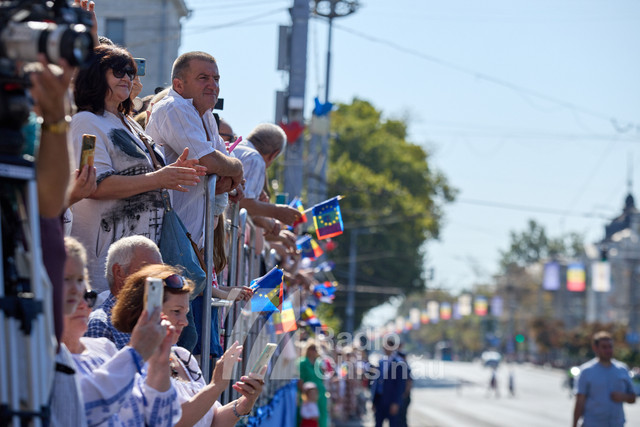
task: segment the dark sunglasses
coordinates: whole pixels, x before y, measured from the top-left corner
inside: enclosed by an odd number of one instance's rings
[[[134,79],[136,75],[136,71],[131,67],[129,66],[125,66],[127,67],[119,68],[112,68],[113,76],[119,79],[123,78],[125,74],[132,80]]]
[[[85,290],[83,297],[89,308],[93,308],[96,302],[98,294],[95,291],[91,290]]]
[[[165,286],[169,288],[180,290],[186,285],[185,280],[181,275],[176,274],[172,274],[164,279]]]
[[[224,133],[219,133],[219,134],[223,139],[224,141],[225,137],[230,139],[229,140],[225,142],[229,142],[232,143],[236,141],[237,140],[237,136],[235,135]]]

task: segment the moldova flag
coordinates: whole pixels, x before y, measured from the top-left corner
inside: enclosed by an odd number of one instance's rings
[[[305,235],[296,240],[296,244],[301,253],[302,258],[309,258],[312,260],[314,260],[322,255],[323,255],[323,250],[313,238],[309,235]]]
[[[254,293],[251,299],[251,312],[271,312],[278,311],[280,306],[282,305],[283,293],[282,278],[283,280],[283,271],[275,267],[265,275],[256,279],[251,282],[250,287]]]
[[[284,333],[293,331],[297,330],[297,324],[293,307],[292,303],[290,300],[283,302],[282,306],[281,317],[281,321],[282,329]]]
[[[296,197],[291,201],[289,205],[292,207],[296,208],[297,210],[301,212],[301,216],[298,220],[293,223],[292,227],[296,227],[299,224],[307,222],[307,218],[304,207],[303,206],[299,198]]]
[[[343,233],[344,226],[343,223],[340,210],[339,201],[340,197],[337,196],[313,207],[312,210],[314,222],[316,229],[317,236],[319,240],[326,239]]]

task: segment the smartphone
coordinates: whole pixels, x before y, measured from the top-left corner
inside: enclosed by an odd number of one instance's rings
[[[253,366],[248,373],[261,374],[263,369],[267,366],[269,362],[277,347],[277,344],[273,343],[267,343],[265,347]]]
[[[95,150],[96,136],[89,134],[83,134],[82,139],[81,156],[79,168],[81,172],[85,165],[94,166],[94,156]]]
[[[162,307],[163,293],[163,284],[161,279],[157,278],[150,277],[146,279],[145,285],[144,300],[144,305],[149,315],[154,311],[156,307]]]
[[[134,58],[135,63],[136,61],[137,69],[137,75],[140,76],[144,76],[146,71],[146,59],[144,58]]]

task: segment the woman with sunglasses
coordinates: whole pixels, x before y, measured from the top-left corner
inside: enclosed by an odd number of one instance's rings
[[[235,425],[239,419],[249,413],[260,395],[264,381],[254,374],[243,376],[232,387],[242,396],[224,406],[216,401],[228,385],[233,364],[237,362],[243,348],[235,341],[217,362],[211,380],[207,385],[195,358],[186,349],[176,346],[172,348],[170,356],[166,362],[171,373],[171,381],[178,394],[178,399],[182,405],[182,416],[176,426],[221,427],[230,427]],[[129,277],[120,293],[112,312],[112,321],[115,327],[124,332],[131,331],[135,320],[143,309],[144,284],[148,277],[162,278],[164,285],[163,304],[162,309],[163,317],[169,320],[179,334],[188,323],[186,315],[189,309],[189,293],[194,289],[191,281],[182,277],[175,268],[164,265],[148,265]]]
[[[88,425],[129,426],[162,425],[171,426],[179,420],[181,412],[175,389],[171,385],[166,364],[175,329],[160,325],[160,310],[150,316],[142,312],[134,327],[129,345],[118,351],[114,344],[106,338],[94,338],[82,337],[87,329],[89,315],[96,296],[95,292],[86,290],[86,253],[81,244],[68,236],[65,240],[67,256],[65,264],[66,304],[75,303],[75,310],[65,310],[62,342],[71,354],[73,365],[69,367],[74,370],[77,377]],[[69,395],[60,397],[68,400]]]
[[[161,232],[164,209],[161,189],[171,189],[186,192],[188,187],[196,184],[206,170],[197,164],[197,160],[187,160],[187,149],[175,163],[165,166],[162,154],[135,121],[128,117],[133,108],[130,94],[137,71],[135,61],[127,50],[117,46],[101,45],[94,49],[94,56],[89,65],[79,70],[74,82],[74,98],[78,110],[71,122],[71,132],[76,154],[76,162],[80,161],[84,134],[95,135],[94,165],[96,169],[97,188],[88,198],[80,201],[73,206],[73,217],[71,235],[78,238],[90,250],[88,254],[89,276],[95,290],[101,292],[108,289],[104,277],[104,266],[109,245],[121,238],[136,234],[145,235],[157,243]]]

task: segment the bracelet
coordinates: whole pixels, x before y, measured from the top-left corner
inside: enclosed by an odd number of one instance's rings
[[[232,408],[233,412],[233,413],[236,417],[241,419],[247,417],[251,411],[251,410],[246,414],[244,414],[242,415],[237,412],[238,399],[236,399]]]
[[[67,134],[71,120],[70,116],[65,116],[64,118],[56,122],[52,123],[48,123],[41,119],[39,120],[42,132],[47,132],[55,134]]]

